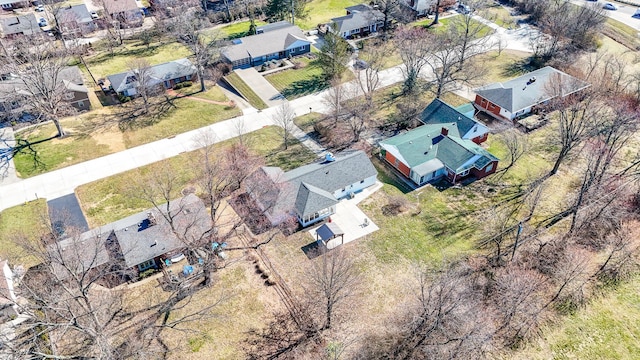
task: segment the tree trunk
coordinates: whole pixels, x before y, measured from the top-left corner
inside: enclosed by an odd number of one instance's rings
[[[200,92],[205,92],[206,90],[205,82],[204,77],[204,72],[201,65],[198,65],[198,75],[200,82]]]
[[[56,127],[58,133],[58,137],[63,138],[66,134],[63,129],[58,119],[52,119],[53,122]]]
[[[437,0],[435,8],[435,16],[433,21],[430,25],[429,23],[429,27],[439,24],[439,16],[440,0]]]

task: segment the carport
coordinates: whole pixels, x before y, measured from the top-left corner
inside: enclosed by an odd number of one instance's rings
[[[344,232],[337,224],[332,222],[328,222],[321,226],[316,230],[316,240],[326,246],[329,241],[339,237],[341,238],[341,244],[344,244]]]

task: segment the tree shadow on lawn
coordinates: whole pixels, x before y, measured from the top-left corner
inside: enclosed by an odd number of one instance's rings
[[[329,85],[322,75],[313,75],[310,79],[295,81],[281,92],[284,97],[288,99],[292,99],[324,90]]]
[[[31,142],[31,141],[24,139],[15,139],[15,146],[4,149],[0,151],[0,179],[6,174],[8,173],[10,162],[16,155],[23,154],[26,156],[30,156],[33,162],[32,170],[33,170],[46,168],[46,164],[41,160],[36,145],[46,142],[59,137],[58,135],[57,135]]]
[[[529,57],[504,65],[502,73],[502,76],[509,78],[516,77],[529,72],[536,70],[540,68],[539,63],[538,65],[533,57]]]

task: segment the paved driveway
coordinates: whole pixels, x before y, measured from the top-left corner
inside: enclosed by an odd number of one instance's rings
[[[47,201],[49,216],[54,228],[58,227],[62,230],[73,227],[79,231],[84,232],[89,230],[88,224],[77,199],[75,194],[73,193],[58,198]]]
[[[258,71],[253,68],[249,68],[247,69],[236,69],[235,72],[269,107],[278,106],[284,101],[284,98],[275,87],[264,78]]]

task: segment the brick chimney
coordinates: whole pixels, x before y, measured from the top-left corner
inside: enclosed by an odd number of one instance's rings
[[[446,136],[448,135],[448,128],[444,127],[442,127],[441,131],[441,135]]]

